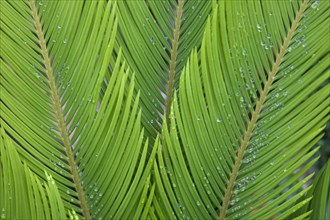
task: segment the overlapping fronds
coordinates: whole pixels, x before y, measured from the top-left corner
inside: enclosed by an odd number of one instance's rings
[[[313,181],[313,185],[311,189],[306,195],[306,197],[312,197],[312,200],[305,204],[301,210],[296,214],[300,215],[304,215],[306,213],[311,213],[310,215],[310,219],[325,219],[329,218],[329,210],[330,194],[329,190],[330,180],[330,164],[329,159],[328,161],[322,168],[317,175]]]
[[[105,218],[129,218],[142,212],[139,207],[140,201],[147,196],[148,179],[151,167],[146,165],[147,159],[147,141],[143,141],[143,132],[140,125],[141,112],[138,106],[139,94],[134,98],[134,76],[127,82],[128,71],[123,61],[121,51],[113,52],[118,24],[116,16],[117,5],[110,1],[42,1],[38,2],[32,1],[1,1],[0,6],[6,11],[1,17],[1,35],[4,42],[1,46],[1,125],[14,141],[17,150],[21,158],[32,171],[41,178],[46,179],[45,171],[52,176],[57,185],[66,208],[75,210],[77,214],[87,219],[101,216]]]
[[[329,190],[324,188],[329,182],[328,164],[316,178],[312,187],[307,184],[312,177],[307,171],[317,159],[315,155],[318,149],[313,147],[322,136],[324,125],[329,119],[329,81],[330,3],[326,1],[291,0],[287,1],[198,1],[192,0],[146,1],[73,1],[31,0],[17,1],[0,1],[0,32],[1,36],[0,61],[0,209],[3,218],[77,219],[258,219],[313,218],[324,217],[329,199]]]
[[[156,136],[158,130],[159,133],[162,124],[163,116],[168,117],[169,114],[174,92],[176,90],[180,73],[186,62],[192,48],[200,45],[203,32],[206,20],[211,10],[212,1],[188,1],[184,0],[174,1],[159,1],[149,0],[147,1],[118,1],[119,15],[119,31],[118,40],[119,46],[123,48],[123,53],[127,61],[136,74],[136,87],[141,91],[141,106],[143,110],[143,125],[146,130],[146,134],[152,141]]]
[[[178,97],[173,106],[170,130],[163,129],[163,154],[159,153],[155,167],[155,177],[157,185],[156,197],[161,198],[158,202],[161,216],[183,218],[206,219],[212,218],[247,219],[285,218],[305,204],[310,198],[297,202],[310,187],[302,188],[312,175],[304,176],[305,172],[317,159],[309,160],[315,153],[317,149],[310,151],[313,146],[322,136],[321,132],[325,123],[329,118],[329,84],[325,83],[329,75],[329,49],[323,46],[330,40],[325,27],[329,22],[329,4],[320,1],[316,7],[307,1],[286,2],[266,1],[259,2],[229,1],[221,2],[207,24],[200,53],[193,51],[181,77]]]
[[[11,140],[8,138],[3,129],[1,129],[0,142],[0,174],[1,178],[0,181],[1,219],[65,219],[67,211],[65,209],[55,182],[52,177],[46,174],[47,178],[47,182],[43,182],[34,174],[29,169],[26,164],[23,164]]]

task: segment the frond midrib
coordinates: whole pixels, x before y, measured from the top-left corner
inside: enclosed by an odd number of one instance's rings
[[[85,219],[91,219],[90,212],[88,206],[86,197],[80,179],[72,150],[71,141],[70,141],[63,114],[62,107],[55,83],[55,80],[47,47],[38,12],[35,0],[30,0],[30,6],[34,22],[34,26],[39,40],[39,45],[41,49],[42,56],[44,60],[44,64],[46,69],[46,73],[51,91],[51,94],[53,102],[53,106],[56,111],[56,117],[58,121],[58,125],[60,130],[60,134],[63,142],[68,159],[68,163],[70,167],[71,172],[80,203],[81,208]]]
[[[174,91],[174,85],[176,69],[178,50],[180,33],[180,29],[182,20],[184,0],[178,0],[178,5],[176,11],[175,27],[173,35],[172,47],[171,54],[170,67],[168,75],[167,90],[166,96],[165,111],[165,120],[166,120],[169,125],[170,123],[170,118],[169,120],[171,106],[173,101]]]
[[[292,24],[290,29],[287,34],[286,38],[284,40],[281,48],[279,53],[276,58],[275,62],[273,65],[272,69],[264,86],[264,88],[260,95],[258,102],[256,104],[254,112],[253,112],[247,129],[244,134],[243,141],[238,150],[234,165],[232,169],[225,193],[224,199],[220,208],[220,214],[218,219],[223,220],[225,219],[227,210],[229,205],[229,203],[232,193],[244,155],[252,135],[253,130],[259,117],[265,101],[273,83],[273,82],[282,62],[282,60],[288,48],[289,44],[298,25],[308,4],[309,0],[304,0],[299,10],[296,15],[295,19]]]

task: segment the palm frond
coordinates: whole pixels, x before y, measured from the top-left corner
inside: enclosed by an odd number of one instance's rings
[[[0,209],[3,218],[78,219],[273,219],[327,217],[328,185],[329,180],[326,168],[318,175],[313,186],[306,186],[313,175],[305,175],[317,159],[315,145],[322,136],[324,125],[329,119],[329,49],[330,35],[327,29],[330,22],[330,4],[325,1],[294,0],[288,1],[191,1],[187,0],[155,1],[73,1],[25,0],[21,1],[0,1],[0,48]]]
[[[0,200],[1,214],[1,219],[65,219],[67,211],[65,209],[55,182],[52,177],[46,174],[47,178],[47,182],[41,182],[37,176],[32,173],[25,163],[23,164],[11,140],[7,136],[1,127],[0,144],[0,192],[1,196]]]
[[[320,1],[318,6],[307,1],[290,1],[285,2],[267,1],[258,2],[228,1],[220,3],[207,23],[200,53],[194,49],[181,76],[178,96],[173,105],[170,130],[163,128],[163,153],[159,152],[155,166],[156,193],[159,215],[168,218],[193,218],[200,219],[217,218],[242,219],[275,218],[284,219],[303,206],[310,198],[299,200],[310,188],[301,188],[312,176],[303,177],[304,173],[317,159],[309,160],[317,150],[310,150],[322,136],[321,132],[329,118],[329,85],[326,81],[329,74],[329,50],[324,46],[330,40],[325,27],[329,22],[329,4]],[[302,217],[311,213],[304,213]]]
[[[2,47],[1,52],[1,125],[12,139],[21,158],[26,164],[40,179],[47,179],[43,171],[51,175],[56,183],[65,207],[76,212],[81,217],[88,219],[92,217],[115,218],[130,218],[141,215],[143,211],[149,207],[139,205],[142,200],[151,196],[148,190],[151,166],[146,163],[156,151],[147,158],[147,141],[143,141],[143,132],[140,125],[141,112],[138,106],[139,94],[134,95],[134,77],[127,69],[120,49],[117,54],[114,49],[118,21],[116,15],[117,5],[111,1],[31,1],[1,1],[0,5],[2,9],[1,24]],[[130,82],[126,77],[131,74]]]
[[[157,1],[118,1],[119,15],[119,28],[118,43],[123,49],[123,53],[129,65],[136,74],[136,87],[141,91],[141,106],[143,110],[143,125],[146,130],[146,134],[150,139],[154,139],[162,124],[162,117],[164,114],[168,117],[174,93],[176,89],[180,73],[187,59],[192,48],[200,44],[206,20],[211,10],[212,1],[187,1],[183,0],[175,1]]]
[[[310,219],[328,219],[329,217],[329,208],[330,194],[329,190],[330,180],[330,164],[329,159],[328,161],[322,168],[317,175],[313,181],[313,185],[311,189],[306,195],[305,197],[312,197],[312,199],[307,203],[304,206],[297,214],[299,215],[303,215],[306,213],[311,212],[310,217]]]

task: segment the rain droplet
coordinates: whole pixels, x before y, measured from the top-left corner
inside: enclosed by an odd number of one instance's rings
[[[247,55],[247,53],[245,49],[243,47],[242,51],[242,55],[245,56]]]
[[[262,40],[261,43],[262,46],[266,46],[266,44],[264,40]]]
[[[153,37],[149,37],[149,39],[154,46],[155,44]]]
[[[34,72],[34,75],[38,78],[40,78],[40,74],[36,72]]]
[[[262,32],[262,29],[260,24],[258,22],[257,26],[258,32]]]
[[[314,3],[310,6],[314,9],[320,10],[319,9],[319,2],[318,1],[314,1]]]

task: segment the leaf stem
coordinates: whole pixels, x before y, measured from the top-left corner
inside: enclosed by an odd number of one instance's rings
[[[165,111],[166,121],[169,128],[170,121],[169,114],[170,116],[171,107],[172,101],[173,103],[174,89],[175,72],[177,61],[177,55],[178,55],[177,51],[179,43],[180,31],[180,30],[182,19],[183,10],[184,0],[178,0],[178,5],[176,11],[177,15],[175,21],[175,26],[174,35],[172,43],[171,57],[170,66],[170,70],[168,76],[168,81],[167,83],[168,87],[166,96]]]
[[[50,88],[54,107],[56,111],[56,115],[58,122],[63,143],[65,147],[66,152],[68,159],[68,164],[69,164],[73,179],[80,203],[82,209],[83,215],[86,220],[90,220],[91,218],[89,209],[87,204],[87,200],[79,177],[77,167],[75,162],[71,144],[64,119],[63,115],[62,106],[60,102],[60,98],[57,92],[57,88],[56,88],[54,76],[48,52],[46,43],[43,32],[42,27],[36,6],[35,0],[30,0],[30,5],[32,12],[32,16],[34,20],[34,24],[38,38],[39,38],[39,43],[44,61],[44,64],[46,68],[46,72],[49,83]]]
[[[297,14],[295,19],[292,24],[290,30],[289,30],[278,55],[277,55],[275,63],[273,65],[272,69],[264,86],[264,88],[256,105],[255,109],[253,113],[246,132],[245,132],[243,141],[240,147],[239,147],[235,161],[225,193],[222,205],[220,208],[220,214],[218,220],[225,220],[226,214],[232,194],[232,190],[233,190],[244,155],[249,142],[252,135],[253,130],[260,115],[263,105],[270,90],[273,82],[275,78],[275,76],[279,69],[283,58],[285,54],[295,31],[304,12],[307,7],[309,0],[305,0],[302,4]]]

